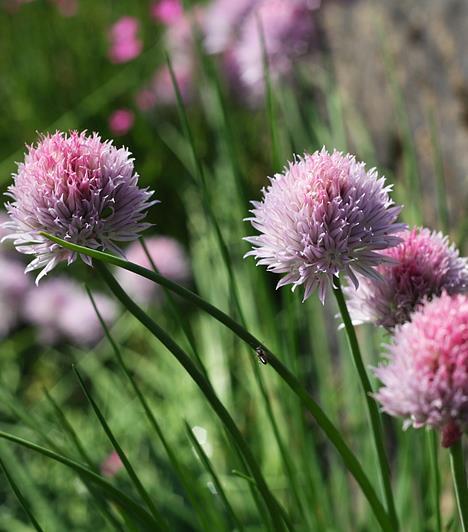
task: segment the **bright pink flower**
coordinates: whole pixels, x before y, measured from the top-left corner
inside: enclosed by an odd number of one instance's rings
[[[468,260],[459,256],[458,251],[442,233],[431,232],[428,228],[414,228],[399,235],[404,239],[398,246],[381,252],[392,259],[395,263],[378,266],[377,270],[382,277],[382,282],[359,276],[359,286],[357,290],[352,286],[346,286],[345,292],[348,299],[350,312],[354,323],[371,322],[390,329],[409,320],[412,312],[423,300],[438,296],[444,291],[450,294],[468,292]]]
[[[102,337],[103,333],[102,327],[86,292],[75,282],[67,278],[60,277],[44,281],[39,287],[33,286],[26,295],[23,312],[25,320],[37,328],[40,341],[47,345],[66,340],[82,346],[92,345]],[[103,295],[98,293],[93,295],[98,308],[104,320],[109,323],[116,317],[116,307],[114,301]]]
[[[119,456],[116,451],[112,451],[106,458],[101,465],[101,474],[107,477],[112,477],[116,475],[124,466]]]
[[[157,236],[145,240],[149,253],[158,271],[164,276],[177,282],[184,282],[188,280],[190,276],[190,270],[186,254],[182,246],[174,239],[167,237]],[[156,284],[142,277],[123,269],[119,269],[117,273],[118,280],[126,291],[140,303],[148,304],[156,299],[157,301],[161,296],[161,292]],[[126,255],[128,260],[146,268],[152,270],[153,267],[140,243],[135,241],[127,250]]]
[[[411,321],[397,327],[388,351],[388,363],[374,370],[383,385],[376,395],[376,399],[380,402],[384,411],[391,415],[404,418],[404,427],[412,426],[416,428],[428,426],[442,430],[443,445],[449,447],[459,439],[461,432],[468,430],[468,296],[460,294],[452,296],[445,294],[426,303],[412,314]]]
[[[375,267],[390,260],[380,252],[401,242],[395,234],[405,228],[404,224],[395,223],[401,207],[395,206],[389,196],[391,186],[385,186],[385,178],[379,178],[375,169],[366,171],[364,163],[358,163],[353,156],[335,151],[331,154],[324,150],[298,157],[283,172],[270,179],[270,184],[263,192],[263,201],[253,201],[252,217],[248,219],[260,235],[246,238],[255,248],[245,256],[252,255],[257,259],[257,264],[267,266],[268,271],[286,275],[279,281],[277,288],[291,283],[294,289],[301,285],[305,286],[304,301],[318,287],[320,301],[324,301],[327,288],[332,282],[334,276],[347,275],[357,285],[357,273],[373,278],[381,279]]]
[[[133,17],[125,16],[118,20],[111,28],[109,34],[110,41],[109,58],[114,63],[122,63],[127,62],[139,56],[142,50],[143,46],[141,39],[138,37],[139,27],[139,23],[137,19]]]
[[[149,200],[153,192],[139,188],[131,154],[124,148],[115,148],[110,141],[103,142],[97,134],[87,136],[85,132],[72,132],[68,134],[58,132],[52,135],[43,136],[37,145],[29,146],[24,163],[20,163],[12,185],[8,188],[8,194],[14,201],[6,205],[11,220],[3,226],[10,231],[6,238],[13,240],[18,251],[35,256],[26,271],[41,269],[38,280],[62,261],[70,263],[76,260],[77,254],[61,247],[39,234],[44,231],[69,241],[96,249],[107,249],[120,254],[118,243],[135,240],[150,224],[143,222],[147,209],[156,202]],[[91,259],[82,255],[83,262],[91,265]]]
[[[126,134],[133,127],[134,121],[134,115],[132,111],[128,109],[119,109],[114,111],[109,118],[109,128],[114,136],[121,136]]]
[[[151,13],[154,19],[158,22],[162,22],[163,24],[170,25],[175,22],[178,18],[182,16],[183,12],[182,6],[180,0],[158,0],[152,3],[151,9]]]

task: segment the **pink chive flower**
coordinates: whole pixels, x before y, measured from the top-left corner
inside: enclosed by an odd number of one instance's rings
[[[459,439],[462,431],[466,431],[468,427],[468,296],[461,294],[450,296],[444,292],[440,297],[426,303],[415,311],[410,321],[397,327],[388,351],[388,362],[374,370],[383,385],[375,396],[384,411],[393,416],[404,417],[404,428],[411,426],[415,428],[427,426],[442,430],[442,446],[449,447]]]
[[[264,45],[268,58],[269,71],[272,79],[287,78],[292,72],[294,63],[309,52],[316,42],[317,34],[311,4],[305,0],[261,0],[249,14],[244,23],[237,39],[232,48],[232,56],[235,60],[241,80],[252,96],[260,96],[264,91],[264,73],[263,48],[259,26],[259,22],[263,31]]]
[[[359,286],[357,290],[352,286],[344,287],[352,319],[355,324],[369,322],[390,329],[409,320],[412,312],[424,299],[430,299],[441,294],[443,290],[450,294],[468,292],[468,262],[466,258],[460,258],[457,250],[442,233],[432,232],[426,228],[414,228],[401,234],[403,241],[397,246],[381,252],[386,256],[394,260],[394,264],[384,264],[376,267],[383,280],[379,281],[359,276]]]
[[[125,16],[118,20],[111,28],[109,32],[110,47],[108,52],[109,58],[113,63],[124,63],[130,61],[139,56],[142,50],[143,46],[141,39],[138,37],[139,27],[139,23],[137,19],[129,16]]]
[[[65,261],[69,264],[76,260],[77,254],[53,243],[39,233],[43,231],[74,243],[97,249],[105,249],[121,253],[118,243],[137,239],[140,232],[151,225],[143,222],[147,209],[156,202],[150,200],[152,192],[138,187],[138,176],[135,172],[130,152],[124,148],[115,148],[110,140],[103,142],[96,133],[89,136],[84,133],[72,132],[68,134],[58,132],[52,135],[42,136],[37,144],[29,147],[23,163],[19,163],[17,173],[13,176],[14,182],[8,189],[8,194],[14,201],[6,205],[10,220],[3,226],[10,231],[6,238],[12,240],[19,252],[35,256],[25,271],[41,269],[37,282],[60,262]],[[87,256],[81,256],[82,260],[90,265],[91,261]]]
[[[190,269],[186,253],[182,246],[173,238],[161,236],[156,236],[145,240],[148,251],[159,273],[172,280],[178,282],[186,282],[190,276]],[[162,295],[158,286],[154,283],[133,273],[123,269],[119,269],[117,273],[117,278],[126,292],[136,299],[139,303],[147,305],[154,301],[160,301]],[[142,246],[139,242],[135,242],[129,248],[126,253],[128,260],[146,268],[152,270],[153,267],[146,254]]]
[[[160,0],[153,2],[151,8],[151,13],[153,18],[156,22],[160,22],[167,25],[170,25],[175,22],[178,18],[182,16],[183,12],[182,6],[180,0]]]
[[[382,277],[375,269],[377,265],[391,261],[381,251],[400,243],[401,239],[394,235],[407,226],[395,222],[402,207],[395,206],[389,196],[391,186],[385,186],[385,178],[379,178],[375,169],[366,171],[364,163],[357,162],[353,156],[335,151],[330,154],[324,148],[320,151],[297,158],[282,173],[270,178],[270,184],[263,192],[263,201],[253,201],[252,217],[248,219],[260,235],[246,238],[255,248],[245,255],[253,255],[257,260],[257,265],[266,265],[268,271],[285,275],[278,283],[277,288],[291,283],[293,290],[304,284],[304,301],[318,287],[320,301],[324,302],[326,291],[334,276],[347,275],[357,287],[357,273],[377,280]]]
[[[25,297],[30,287],[30,280],[24,273],[24,266],[19,262],[4,253],[2,248],[0,256],[0,338],[6,336],[17,324],[21,318],[21,308]]]
[[[117,452],[112,451],[106,458],[101,465],[101,474],[107,477],[112,477],[116,475],[124,466]]]
[[[103,333],[101,325],[90,300],[86,292],[75,282],[69,279],[60,277],[44,281],[38,286],[32,286],[25,299],[23,313],[25,321],[37,328],[39,340],[47,346],[62,341],[68,341],[81,346],[89,346],[94,344],[101,338]],[[106,296],[98,293],[93,295],[100,313],[106,322],[111,323],[116,315],[116,308],[114,302]]]
[[[124,135],[130,131],[133,126],[134,122],[134,115],[132,111],[128,109],[123,109],[116,110],[110,115],[108,123],[110,131],[116,136],[120,136]]]

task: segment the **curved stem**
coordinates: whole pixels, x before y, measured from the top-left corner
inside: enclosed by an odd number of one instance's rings
[[[468,532],[468,491],[466,474],[465,469],[463,451],[461,437],[460,440],[453,444],[450,448],[450,457],[453,480],[459,515],[463,532]]]
[[[341,456],[346,467],[353,476],[367,499],[382,529],[387,532],[395,531],[387,514],[362,466],[337,429],[318,404],[309,394],[300,382],[274,354],[268,347],[228,315],[193,292],[157,273],[113,255],[74,244],[61,239],[47,233],[40,233],[45,237],[68,249],[88,256],[103,262],[117,266],[137,274],[167,288],[198,307],[210,315],[228,328],[255,351],[264,353],[266,362],[276,371],[289,387],[299,398],[304,406],[312,415],[329,440]]]
[[[383,430],[381,418],[376,402],[372,397],[373,390],[364,365],[354,327],[351,320],[341,287],[340,279],[335,276],[333,291],[336,298],[345,329],[354,364],[358,373],[362,388],[364,393],[376,451],[380,470],[381,481],[387,506],[387,510],[393,526],[394,531],[398,531],[398,523],[391,484],[389,463],[386,454],[383,439]]]

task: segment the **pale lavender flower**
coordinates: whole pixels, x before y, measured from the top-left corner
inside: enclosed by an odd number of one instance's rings
[[[24,266],[19,262],[6,255],[2,250],[0,254],[0,338],[6,336],[20,320],[22,304],[31,284],[29,279],[24,273]]]
[[[264,48],[267,55],[269,72],[273,80],[288,77],[292,72],[295,61],[304,56],[311,50],[317,38],[315,21],[313,17],[313,11],[317,6],[305,0],[262,0],[255,5],[246,18],[239,33],[239,37],[232,47],[231,56],[236,63],[241,80],[253,98],[263,95],[264,89],[264,73],[263,48],[259,24],[261,25],[264,39]]]
[[[49,345],[65,340],[81,346],[87,346],[92,345],[99,340],[103,333],[102,328],[88,295],[80,285],[69,279],[59,277],[45,281],[38,286],[33,286],[27,295],[24,304],[23,313],[26,321],[37,328],[39,340],[43,343]],[[116,308],[113,300],[101,294],[92,294],[101,315],[106,322],[110,323],[116,317]]]
[[[345,290],[352,319],[355,324],[370,322],[390,329],[409,320],[412,312],[424,299],[430,299],[441,294],[443,290],[450,294],[468,292],[468,260],[459,256],[458,251],[442,233],[432,232],[426,228],[414,228],[401,234],[403,241],[397,246],[381,252],[394,260],[393,264],[380,265],[376,268],[384,280],[379,281],[359,276],[359,286],[357,290],[352,286],[347,286]]]
[[[255,248],[246,255],[256,256],[257,264],[267,266],[268,271],[286,275],[279,281],[277,288],[291,283],[293,290],[302,283],[305,289],[304,300],[317,288],[322,302],[334,276],[348,275],[354,284],[358,285],[357,274],[377,279],[382,278],[375,269],[377,265],[391,261],[381,251],[400,243],[401,239],[394,235],[407,226],[395,222],[401,208],[393,203],[389,196],[391,186],[385,186],[385,178],[379,178],[376,169],[366,171],[364,163],[358,163],[353,156],[335,151],[331,154],[324,150],[298,157],[281,173],[270,179],[270,184],[263,192],[263,200],[253,202],[252,217],[248,219],[261,235],[246,238]]]
[[[239,36],[239,32],[245,19],[256,7],[260,2],[260,0],[215,0],[207,5],[203,22],[203,28],[205,36],[205,46],[208,53],[219,53],[226,52]]]
[[[190,270],[188,260],[185,251],[179,242],[172,238],[161,236],[156,236],[145,240],[146,247],[159,273],[168,278],[176,282],[186,282],[190,276]],[[130,294],[134,299],[140,303],[145,304],[160,300],[162,294],[158,285],[142,277],[124,269],[119,269],[117,273],[117,278],[126,292]],[[126,253],[127,259],[132,262],[151,270],[153,267],[140,242],[135,242],[129,248]]]
[[[384,411],[391,415],[404,418],[404,427],[412,426],[416,428],[427,426],[442,430],[442,444],[446,447],[453,445],[468,428],[468,296],[461,294],[451,296],[445,293],[424,304],[412,314],[411,321],[397,327],[388,351],[388,363],[374,370],[383,385],[375,396],[381,404]]]
[[[137,240],[139,233],[151,225],[143,222],[147,209],[156,202],[149,201],[153,192],[138,187],[138,176],[135,172],[130,152],[124,148],[115,148],[110,140],[103,142],[97,134],[89,136],[84,133],[72,132],[68,134],[58,132],[52,135],[43,136],[37,146],[30,146],[24,162],[18,165],[18,172],[14,176],[14,183],[8,188],[8,194],[14,201],[6,206],[11,220],[3,226],[9,230],[8,239],[12,239],[18,251],[36,256],[25,271],[43,268],[37,280],[44,276],[60,262],[65,260],[69,264],[76,260],[77,254],[51,242],[39,233],[43,231],[77,244],[97,249],[105,249],[121,253],[117,243]],[[91,265],[91,258],[80,256],[84,262]]]

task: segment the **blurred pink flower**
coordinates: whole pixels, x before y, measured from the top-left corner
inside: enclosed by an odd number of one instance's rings
[[[162,22],[163,24],[170,25],[176,21],[183,13],[182,6],[180,0],[158,0],[152,3],[151,9],[151,13],[154,19],[158,22]]]
[[[120,136],[124,135],[133,127],[134,121],[134,115],[131,110],[122,108],[114,111],[110,116],[108,122],[110,130],[114,136]]]
[[[256,7],[260,2],[260,0],[214,0],[206,6],[206,10],[203,22],[203,28],[205,36],[205,46],[208,53],[221,53],[227,51],[239,36],[239,32],[245,19]]]
[[[292,73],[294,63],[299,58],[304,56],[310,51],[316,40],[316,28],[312,11],[318,7],[305,0],[261,0],[247,16],[239,33],[239,37],[233,46],[232,53],[238,67],[240,77],[246,88],[254,98],[262,95],[264,91],[264,81],[263,50],[259,22],[263,31],[265,48],[268,58],[269,71],[272,79],[284,78]]]
[[[356,272],[371,278],[381,278],[375,268],[391,260],[380,252],[400,243],[402,239],[395,235],[407,226],[395,222],[402,207],[394,204],[389,195],[391,187],[385,185],[385,178],[379,178],[376,169],[366,170],[364,163],[357,162],[354,156],[336,151],[329,153],[324,149],[296,158],[282,173],[270,178],[270,184],[263,192],[263,201],[253,201],[252,217],[248,218],[252,225],[260,234],[245,239],[253,245],[253,250],[247,253],[257,258],[257,265],[265,265],[268,271],[284,275],[278,283],[277,288],[291,283],[293,290],[304,284],[304,301],[308,298],[314,290],[318,289],[320,301],[324,302],[327,289],[331,285],[334,276],[347,276],[357,285]]]
[[[202,9],[196,8],[187,13],[183,13],[168,26],[165,34],[166,46],[169,53],[175,77],[184,101],[188,102],[192,99],[194,92],[194,76],[196,68],[195,44],[193,38],[193,24],[201,25],[203,14]],[[164,64],[155,73],[151,82],[140,90],[136,97],[136,103],[141,110],[146,111],[157,105],[172,105],[176,103],[176,96],[168,67]]]
[[[348,299],[350,313],[355,324],[370,322],[388,329],[410,320],[411,314],[424,299],[438,296],[444,291],[450,294],[468,292],[468,260],[459,256],[458,251],[445,235],[424,228],[414,228],[399,234],[404,240],[397,246],[381,252],[395,261],[393,264],[379,265],[377,270],[384,280],[378,281],[359,276],[359,289],[352,286],[345,287],[345,293]]]
[[[139,90],[135,97],[135,102],[137,106],[142,112],[146,112],[150,110],[155,106],[156,102],[156,97],[153,90],[150,88],[144,88]]]
[[[112,477],[116,475],[124,466],[119,456],[116,451],[112,451],[106,458],[101,465],[101,471],[102,475],[108,477]]]
[[[20,319],[22,306],[26,295],[32,284],[29,278],[25,275],[23,264],[4,254],[3,250],[0,250],[0,338],[5,336],[17,323]]]
[[[144,239],[149,253],[158,271],[164,276],[176,282],[184,282],[188,280],[190,276],[190,270],[186,254],[182,246],[174,238],[159,236]],[[161,290],[158,285],[138,275],[123,269],[119,269],[117,275],[119,281],[124,289],[139,302],[144,304],[148,304],[161,297]],[[153,268],[140,242],[134,242],[127,250],[126,255],[128,260],[146,268],[152,270]]]
[[[73,16],[77,13],[78,7],[78,0],[54,0],[54,1],[60,13],[65,17],[69,17]]]
[[[174,86],[167,66],[162,66],[155,74],[153,78],[151,87],[154,97],[155,105],[170,105],[176,103],[176,95]],[[186,103],[190,101],[192,94],[193,87],[192,80],[192,68],[190,63],[177,63],[172,64],[175,78],[182,98]]]
[[[139,233],[151,225],[143,222],[147,209],[156,202],[150,200],[153,193],[138,186],[138,175],[135,171],[131,154],[124,148],[115,148],[110,141],[103,142],[97,134],[89,135],[75,131],[68,134],[59,132],[41,137],[38,143],[29,147],[24,163],[20,163],[12,185],[8,189],[8,194],[14,201],[6,205],[11,220],[4,225],[10,232],[5,238],[12,240],[18,251],[36,257],[28,266],[26,271],[41,269],[37,282],[60,262],[72,263],[78,258],[77,254],[58,246],[39,233],[43,231],[79,244],[94,248],[106,249],[119,253],[118,243],[138,239]],[[89,257],[81,256],[84,263],[91,264]]]
[[[393,416],[404,417],[404,428],[411,426],[416,428],[427,426],[442,430],[442,444],[446,447],[453,445],[468,428],[468,296],[462,294],[451,296],[445,293],[442,296],[424,304],[412,314],[411,321],[396,327],[394,336],[388,349],[388,363],[374,370],[376,375],[384,384],[374,396],[381,404],[384,411]]]
[[[23,311],[25,320],[37,328],[39,340],[47,345],[66,340],[82,346],[92,345],[100,339],[103,333],[101,325],[90,300],[83,288],[77,283],[67,278],[60,277],[44,281],[38,286],[33,286],[29,291],[25,299]],[[113,301],[100,293],[93,294],[96,304],[104,320],[109,323],[116,317],[116,307]]]
[[[111,28],[109,32],[110,48],[108,53],[110,60],[114,63],[122,63],[127,62],[139,56],[142,50],[143,46],[141,39],[138,37],[139,27],[139,22],[135,17],[125,16],[118,20]]]

